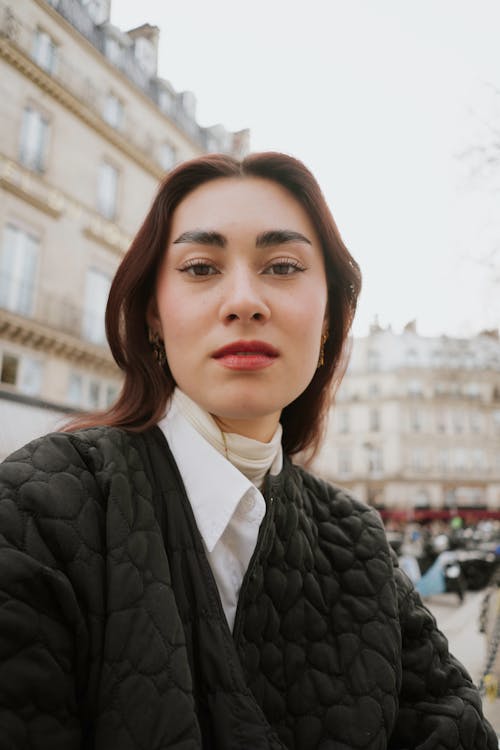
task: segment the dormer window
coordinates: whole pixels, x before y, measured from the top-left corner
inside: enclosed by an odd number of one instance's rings
[[[104,102],[103,117],[108,124],[117,129],[121,129],[124,117],[124,109],[122,101],[112,93],[108,93]]]
[[[35,32],[33,44],[33,58],[38,65],[51,75],[56,71],[58,58],[57,46],[52,37],[46,32],[39,28]]]
[[[157,56],[155,48],[151,41],[143,37],[140,37],[134,40],[134,55],[141,67],[150,78],[156,74],[157,62]]]

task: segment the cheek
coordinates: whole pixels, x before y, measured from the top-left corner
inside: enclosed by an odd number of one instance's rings
[[[324,324],[326,311],[326,296],[318,294],[317,288],[303,300],[295,298],[289,307],[287,317],[291,328],[296,332],[297,336],[308,339],[311,347],[315,347],[320,336]]]

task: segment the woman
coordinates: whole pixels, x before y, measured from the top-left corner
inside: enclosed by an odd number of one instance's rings
[[[482,714],[479,696],[464,668],[448,653],[446,641],[392,556],[377,513],[291,463],[290,455],[315,451],[334,386],[342,375],[344,350],[360,285],[359,269],[343,244],[316,181],[301,163],[283,154],[252,155],[240,162],[226,156],[207,156],[181,165],[164,180],[146,219],[116,275],[110,292],[106,324],[111,350],[125,377],[120,399],[107,413],[90,415],[72,424],[68,432],[40,438],[11,456],[3,465],[0,510],[0,748],[71,748],[259,750],[265,748],[495,748],[497,739]]]

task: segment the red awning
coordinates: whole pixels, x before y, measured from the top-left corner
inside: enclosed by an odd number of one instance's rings
[[[443,509],[424,509],[414,508],[409,510],[393,509],[380,509],[379,512],[384,520],[391,520],[405,522],[413,521],[450,520],[455,517],[460,517],[467,522],[472,522],[485,519],[496,520],[500,520],[500,510],[475,509],[471,508]]]

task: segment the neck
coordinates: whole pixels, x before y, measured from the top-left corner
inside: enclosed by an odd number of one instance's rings
[[[224,433],[236,434],[266,443],[270,442],[276,432],[279,422],[280,413],[270,415],[254,420],[240,420],[224,419],[213,414],[211,415],[221,431]]]

